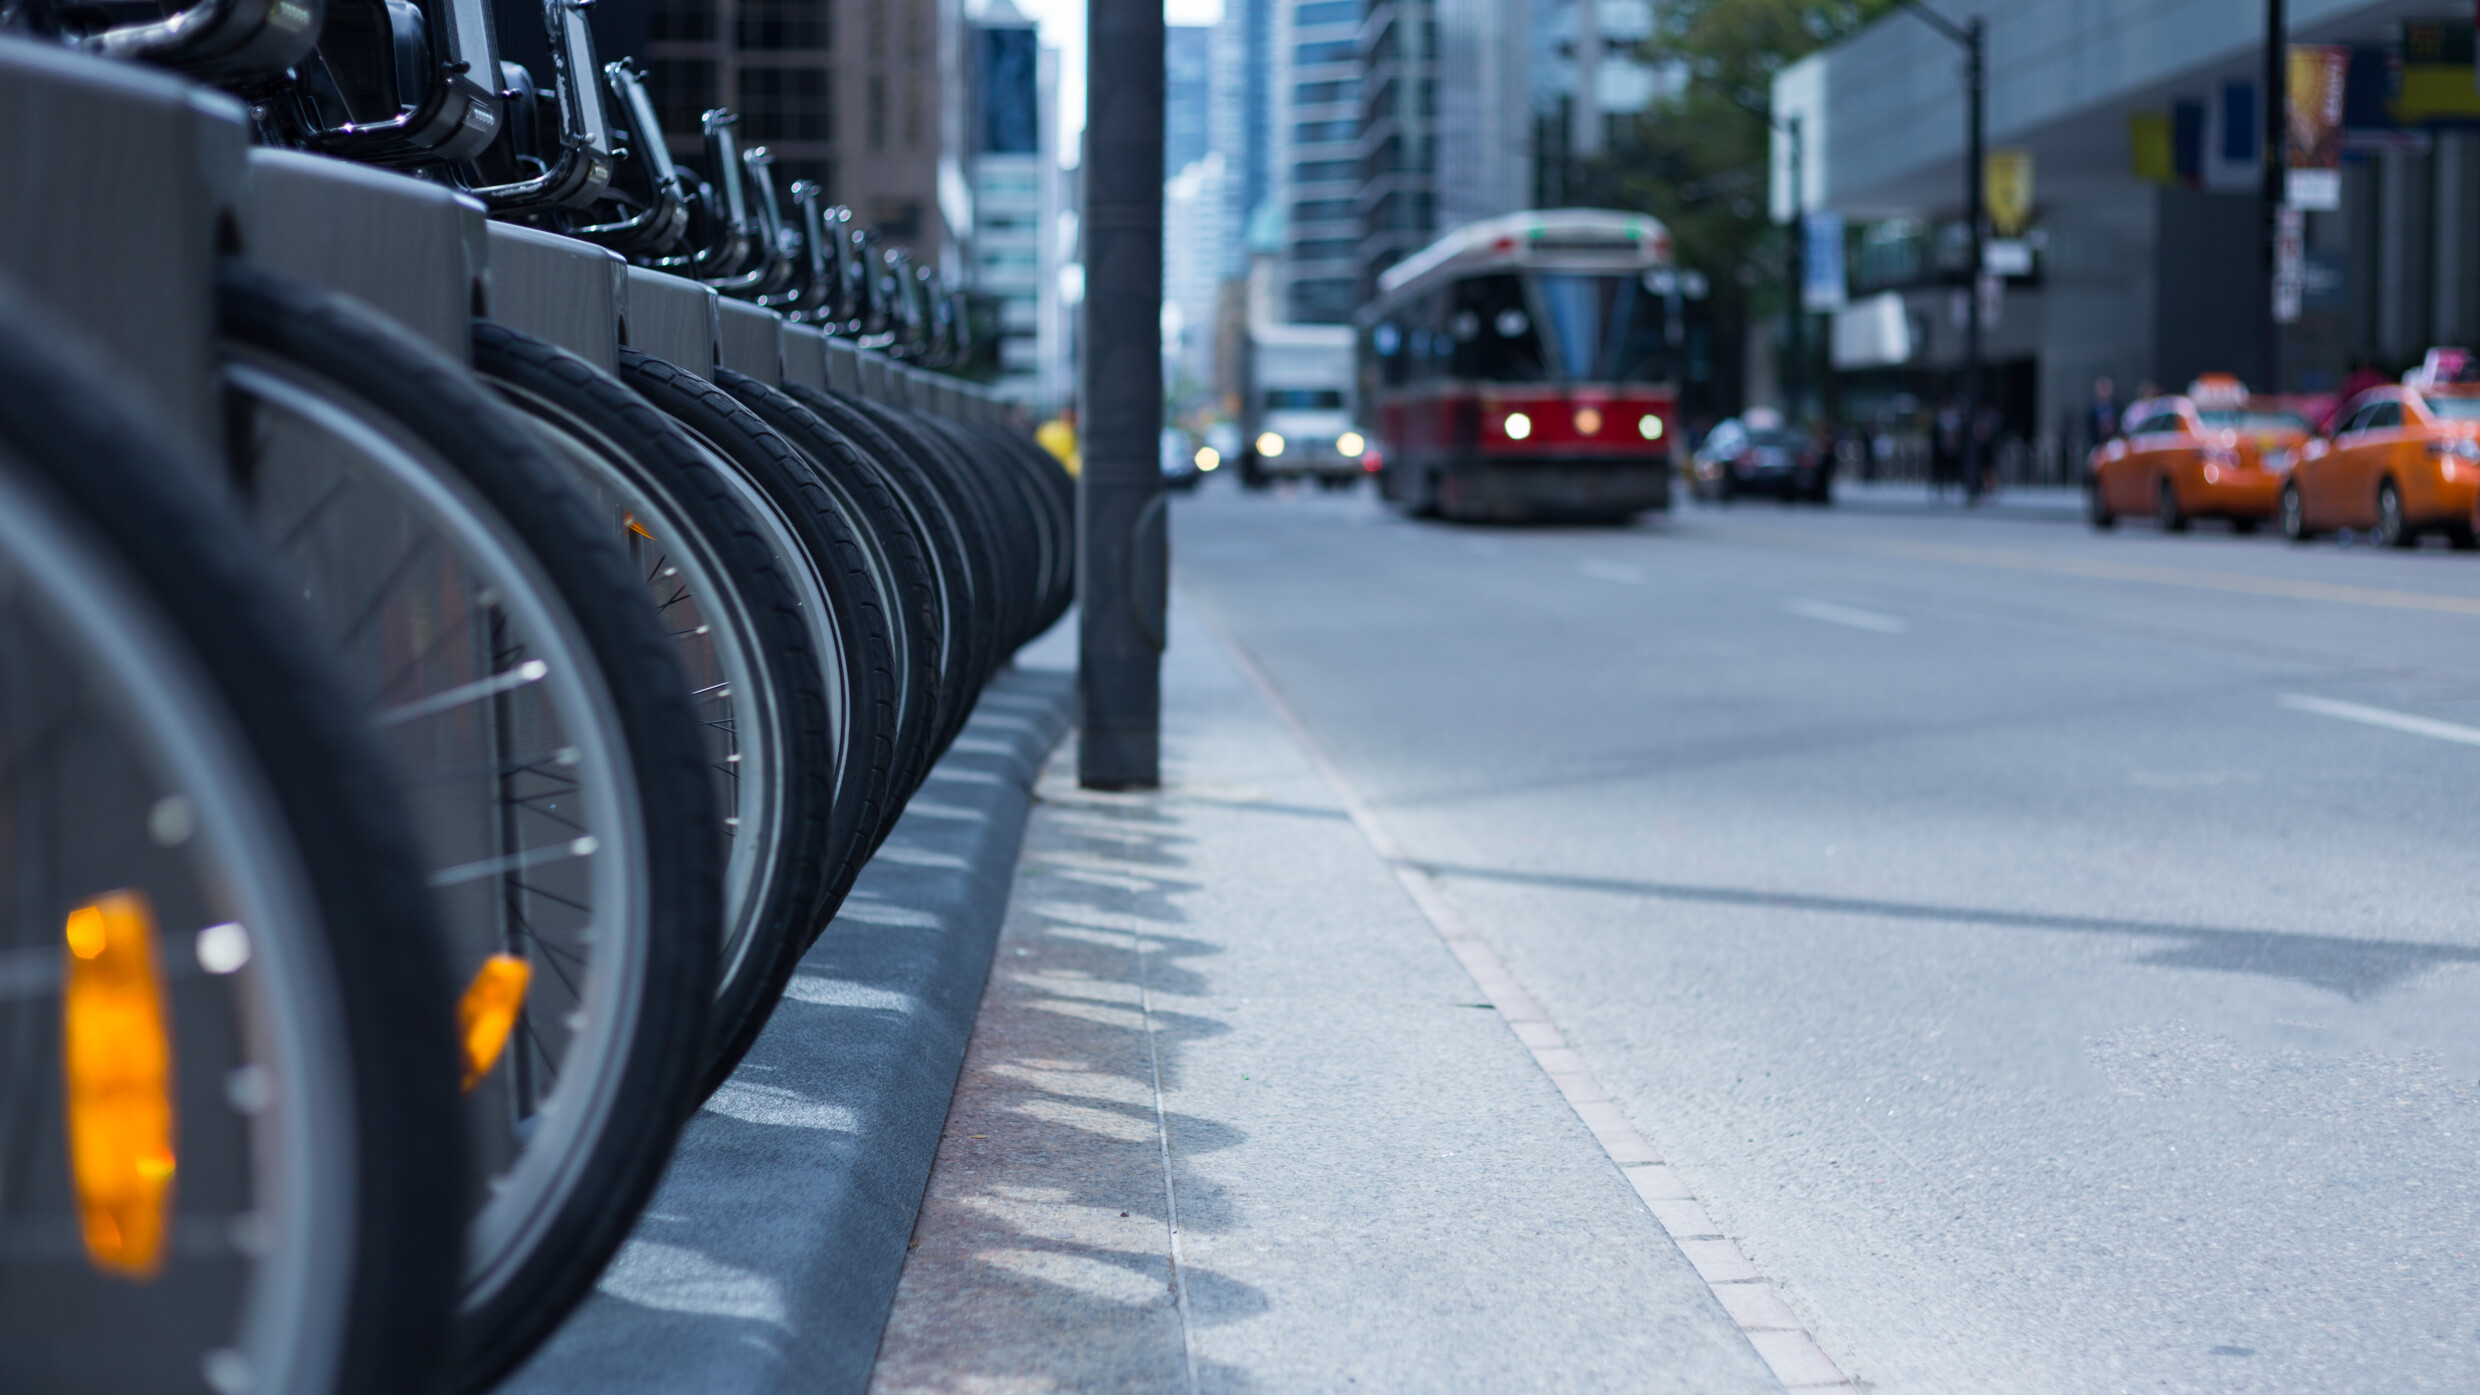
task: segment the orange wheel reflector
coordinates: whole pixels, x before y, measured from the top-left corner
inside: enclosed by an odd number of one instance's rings
[[[523,1005],[532,970],[528,961],[512,955],[494,954],[484,962],[461,997],[459,1012],[460,1035],[464,1049],[463,1091],[472,1092],[502,1056]]]
[[[83,1242],[92,1265],[106,1274],[143,1281],[159,1275],[167,1258],[172,1187],[175,1171],[172,1059],[168,1011],[158,966],[154,918],[147,899],[136,890],[119,890],[72,910],[65,923],[66,964],[62,1002],[64,1100],[72,1177],[80,1208]]]
[[[624,515],[624,522],[626,530],[650,541],[654,540],[653,536],[636,518],[633,512]]]

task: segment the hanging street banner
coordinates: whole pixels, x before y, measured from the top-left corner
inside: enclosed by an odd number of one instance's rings
[[[2325,211],[2340,208],[2342,134],[2350,50],[2348,46],[2294,44],[2289,47],[2287,84],[2286,201],[2293,208]]]
[[[1998,236],[2011,239],[2021,236],[2029,226],[2034,200],[2034,158],[2032,152],[2023,148],[2003,148],[1987,151],[1984,157],[1984,196],[1987,215]]]
[[[1839,212],[1819,211],[1805,215],[1803,230],[1804,266],[1802,281],[1802,304],[1808,312],[1828,312],[1843,309],[1847,299],[1845,253],[1845,220]]]

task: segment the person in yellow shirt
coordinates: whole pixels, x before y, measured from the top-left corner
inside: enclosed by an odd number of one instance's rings
[[[1036,442],[1061,462],[1072,478],[1080,475],[1081,457],[1076,426],[1075,410],[1071,407],[1062,410],[1060,415],[1041,424],[1035,431]]]

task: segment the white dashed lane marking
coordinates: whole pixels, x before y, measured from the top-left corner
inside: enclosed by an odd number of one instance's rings
[[[1791,598],[1782,602],[1782,608],[1788,613],[1810,619],[1878,633],[1891,634],[1903,633],[1908,627],[1905,621],[1895,617],[1824,601],[1802,598]]]
[[[2278,700],[2286,708],[2379,728],[2460,744],[2480,746],[2480,728],[2354,703],[2287,693]]]
[[[1627,564],[1595,558],[1589,558],[1579,563],[1579,571],[1588,576],[1603,580],[1626,584],[1643,584],[1647,578],[1640,568]]]

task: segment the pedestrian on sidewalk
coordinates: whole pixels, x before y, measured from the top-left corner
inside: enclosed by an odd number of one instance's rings
[[[2115,399],[2114,384],[2110,377],[2103,375],[2095,378],[2091,399],[2086,408],[2085,425],[2088,436],[2087,452],[2098,449],[2118,434],[2120,415]]]

